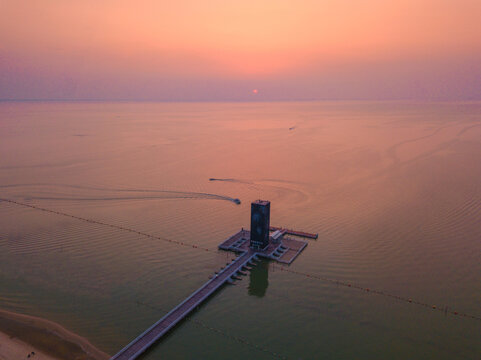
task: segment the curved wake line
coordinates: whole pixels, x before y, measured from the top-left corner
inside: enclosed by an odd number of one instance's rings
[[[78,189],[101,191],[126,192],[158,193],[166,194],[168,196],[131,196],[117,197],[113,196],[109,197],[86,197],[82,198],[70,197],[43,197],[27,196],[31,199],[46,200],[85,200],[89,201],[106,200],[138,200],[161,199],[208,199],[229,201],[239,205],[241,203],[239,199],[223,195],[198,192],[189,192],[170,190],[142,189],[114,188],[107,188],[84,186],[80,185],[58,184],[33,183],[31,184],[14,184],[0,185],[0,188],[13,188],[33,186],[64,187]]]
[[[478,123],[470,126],[468,126],[464,128],[460,131],[458,132],[457,136],[459,136],[463,134],[471,129],[476,127],[481,126],[481,123]]]
[[[229,182],[234,183],[247,185],[251,185],[255,187],[266,187],[287,192],[294,193],[301,196],[303,199],[303,201],[307,201],[310,197],[308,193],[282,185],[287,184],[288,185],[307,185],[304,183],[294,181],[274,179],[260,179],[256,180],[252,179],[251,180],[247,179],[225,178],[209,178],[209,181]],[[272,185],[265,182],[280,183],[281,185]]]
[[[47,197],[31,196],[25,197],[26,199],[37,200],[54,200],[77,201],[112,201],[135,200],[145,200],[168,199],[202,199],[221,200],[225,200],[229,201],[236,202],[236,199],[224,197],[219,195],[213,195],[207,196],[207,193],[204,197],[202,194],[197,194],[196,195],[192,195],[160,196],[148,196],[114,197]]]
[[[387,155],[390,157],[395,164],[399,163],[400,161],[399,157],[397,155],[397,149],[402,146],[409,143],[417,142],[417,141],[426,139],[434,136],[438,133],[444,129],[449,127],[451,125],[449,125],[437,128],[429,134],[414,138],[408,139],[405,140],[395,144],[390,147],[386,150]]]
[[[247,184],[254,184],[254,182],[252,181],[243,180],[239,179],[231,178],[209,178],[209,181],[213,181],[228,182],[240,183]]]
[[[305,183],[296,181],[279,179],[272,179],[272,178],[253,180],[255,179],[247,179],[227,178],[209,178],[209,181],[214,181],[231,182],[249,184],[255,184],[265,182],[273,182],[290,184],[303,185],[308,185],[308,183]]]

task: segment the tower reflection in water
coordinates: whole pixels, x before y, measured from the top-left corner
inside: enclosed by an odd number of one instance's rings
[[[262,297],[265,296],[266,291],[268,286],[268,275],[269,261],[261,260],[258,264],[251,269],[250,274],[250,280],[248,290],[248,294],[252,296]]]

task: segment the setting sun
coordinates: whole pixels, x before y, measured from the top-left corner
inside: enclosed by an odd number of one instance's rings
[[[0,359],[67,360],[166,360],[323,359],[349,360],[402,359],[477,359],[481,353],[480,330],[481,234],[481,0],[0,0]]]
[[[27,6],[21,1],[3,1],[0,7],[0,41],[2,45],[0,61],[0,98],[136,98],[179,99],[247,99],[241,92],[245,81],[256,79],[268,92],[270,99],[290,97],[301,98],[467,98],[481,84],[471,80],[481,75],[481,36],[479,28],[480,1],[467,0],[451,1],[420,0],[386,1],[302,1],[296,2],[267,0],[221,1],[202,2],[190,0],[176,2],[144,0],[136,1],[69,2],[52,0],[47,2],[33,1]],[[421,75],[425,80],[421,86],[415,84]]]

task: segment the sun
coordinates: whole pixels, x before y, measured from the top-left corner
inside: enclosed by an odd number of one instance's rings
[[[252,92],[254,94],[258,94],[258,89],[253,89]]]

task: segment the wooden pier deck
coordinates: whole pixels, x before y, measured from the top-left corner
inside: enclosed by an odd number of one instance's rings
[[[211,295],[220,287],[239,271],[250,261],[256,256],[255,252],[249,250],[244,252],[196,291],[173,309],[162,318],[145,331],[110,359],[112,360],[116,359],[120,360],[135,359],[160,338],[178,323]]]
[[[250,248],[250,231],[242,229],[227,239],[219,245],[219,249],[236,252],[239,256],[187,298],[111,358],[111,360],[130,360],[135,359],[177,324],[225,283],[230,282],[235,279],[236,274],[242,274],[242,268],[246,266],[253,259],[257,259],[256,256],[262,257],[286,264],[291,264],[294,260],[303,250],[307,246],[307,242],[298,239],[290,238],[284,235],[289,234],[301,237],[317,239],[317,234],[313,234],[281,228],[274,227],[270,227],[271,231],[279,230],[284,234],[278,241],[272,239],[266,248],[261,250],[254,250]]]
[[[255,250],[256,255],[285,264],[291,264],[295,259],[304,249],[308,243],[304,241],[283,236],[278,242],[271,241],[265,249],[261,250]],[[249,246],[250,231],[243,229],[233,235],[219,245],[219,249],[228,251],[241,252],[252,251]]]
[[[318,238],[318,234],[309,233],[305,232],[288,229],[277,227],[270,226],[270,231],[274,231],[278,230],[286,234],[302,237],[307,238],[316,239]]]

